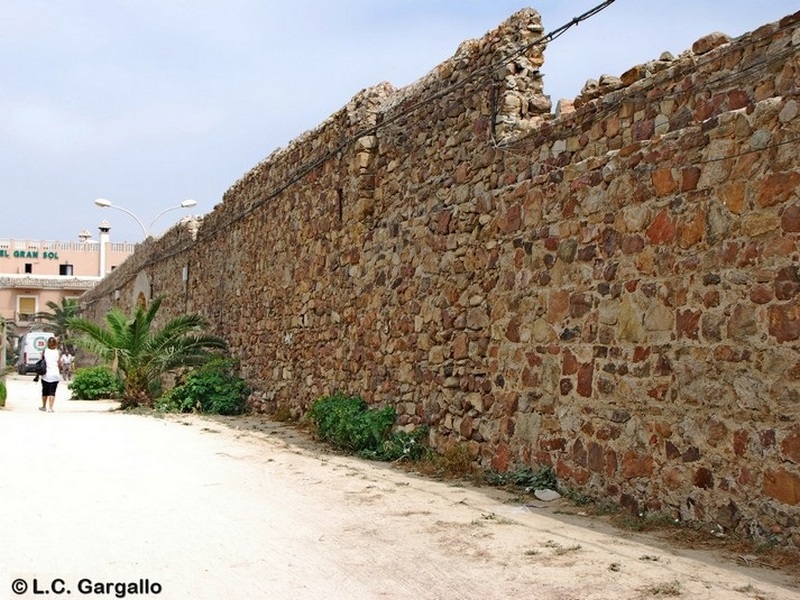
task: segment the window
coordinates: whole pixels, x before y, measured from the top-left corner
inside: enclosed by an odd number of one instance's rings
[[[60,265],[59,266],[59,275],[64,276],[72,276],[73,274],[73,265],[68,263]]]
[[[25,263],[24,266],[24,273],[28,274],[32,274],[33,272],[33,264],[31,263]]]
[[[36,312],[36,297],[32,296],[17,296],[17,312],[19,321],[33,321],[33,316]]]

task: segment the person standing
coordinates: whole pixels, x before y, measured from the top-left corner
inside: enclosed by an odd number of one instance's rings
[[[57,341],[55,337],[49,337],[47,344],[47,348],[43,351],[43,355],[46,365],[46,370],[45,374],[41,376],[42,396],[42,405],[39,410],[49,412],[53,412],[56,390],[60,379],[60,353],[57,347]]]
[[[71,379],[72,371],[73,357],[68,347],[64,351],[61,355],[60,362],[62,379],[65,381],[69,381]]]

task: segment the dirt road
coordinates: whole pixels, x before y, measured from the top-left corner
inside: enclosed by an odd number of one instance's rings
[[[262,432],[238,430],[198,417],[157,418],[113,412],[114,402],[73,402],[62,383],[53,414],[39,412],[39,387],[28,377],[12,376],[6,408],[0,410],[0,598],[59,596],[69,597],[359,599],[637,599],[675,597],[697,599],[798,599],[800,590],[772,572],[721,563],[713,555],[672,551],[559,513],[558,507],[537,501],[523,507],[512,503],[498,490],[473,489],[415,477],[384,465],[324,453],[292,429],[268,423]]]

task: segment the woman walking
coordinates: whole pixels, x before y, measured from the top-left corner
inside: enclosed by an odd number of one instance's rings
[[[53,412],[56,391],[60,377],[60,353],[57,347],[57,341],[55,337],[49,337],[47,344],[47,348],[43,351],[43,355],[46,365],[46,370],[45,374],[41,376],[42,396],[42,405],[39,410],[49,412]]]

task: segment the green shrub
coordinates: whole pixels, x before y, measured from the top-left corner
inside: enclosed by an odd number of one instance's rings
[[[67,386],[72,392],[73,399],[84,400],[95,400],[103,398],[116,398],[120,397],[124,388],[124,384],[114,375],[108,367],[104,366],[96,366],[76,369],[72,382]]]
[[[391,432],[396,418],[396,410],[390,406],[370,409],[362,397],[346,395],[338,391],[334,395],[320,398],[313,404],[307,415],[315,425],[318,435],[323,439],[346,451],[356,453],[363,457],[381,460],[420,459],[427,450],[421,441],[427,432],[427,428],[419,428],[413,432]]]
[[[7,398],[7,389],[4,381],[0,380],[0,407],[5,406],[5,402]]]
[[[485,476],[488,484],[500,487],[508,486],[522,488],[529,492],[539,489],[557,489],[557,482],[555,473],[550,467],[543,467],[536,471],[528,467],[505,473],[490,472]]]
[[[377,451],[363,451],[359,454],[366,458],[371,458],[376,460],[393,461],[400,461],[404,460],[413,461],[417,461],[421,460],[427,456],[429,452],[429,448],[425,445],[424,441],[428,434],[428,427],[418,427],[412,431],[398,431],[393,433],[382,443]]]
[[[160,398],[155,401],[156,408],[165,412],[195,412],[226,415],[235,415],[243,413],[246,408],[246,402],[251,390],[244,380],[233,374],[234,361],[227,359],[214,359],[187,375],[184,382],[169,390]]]

